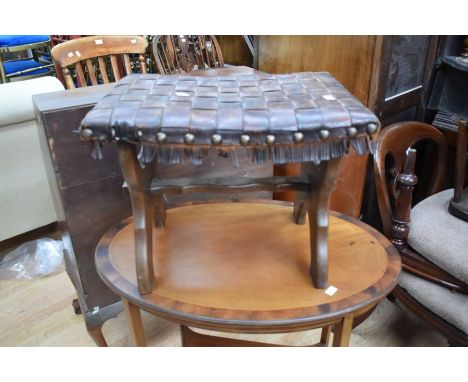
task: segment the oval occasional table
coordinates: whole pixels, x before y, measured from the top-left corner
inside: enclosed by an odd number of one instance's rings
[[[111,228],[100,241],[96,251],[96,265],[99,274],[107,285],[123,299],[131,336],[137,346],[146,346],[140,313],[140,309],[181,325],[183,346],[265,346],[265,344],[209,336],[192,331],[188,326],[216,331],[244,333],[280,333],[322,328],[322,336],[319,345],[329,345],[330,331],[334,331],[333,346],[348,346],[353,322],[367,314],[395,287],[401,264],[398,253],[386,238],[368,225],[338,213],[330,212],[329,255],[329,289],[315,289],[309,274],[310,262],[308,225],[292,224],[291,206],[287,203],[269,201],[254,203],[218,203],[183,206],[167,210],[167,228],[163,230],[153,229],[155,276],[156,284],[152,293],[142,296],[138,290],[135,266],[133,225],[131,217]]]

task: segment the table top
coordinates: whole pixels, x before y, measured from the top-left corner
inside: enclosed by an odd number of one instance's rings
[[[341,214],[331,213],[329,236],[329,284],[337,288],[336,293],[329,295],[322,289],[314,289],[309,272],[310,257],[308,224],[296,226],[292,219],[292,208],[283,202],[220,203],[186,206],[168,210],[166,229],[153,231],[155,245],[154,256],[156,285],[152,294],[141,296],[138,291],[134,259],[133,225],[130,218],[114,227],[103,237],[96,251],[96,265],[101,278],[114,292],[156,315],[190,326],[234,332],[247,329],[252,332],[277,332],[309,329],[336,321],[344,315],[354,312],[358,315],[374,306],[394,288],[401,265],[398,253],[387,239],[374,229],[358,221]]]
[[[302,162],[318,162],[345,155],[350,144],[360,155],[371,151],[369,139],[381,128],[377,117],[363,105],[328,72],[310,72],[274,75],[256,71],[248,73],[245,69],[241,72],[227,67],[226,71],[205,71],[211,75],[190,74],[178,75],[138,74],[125,77],[90,111],[81,124],[80,133],[83,139],[91,141],[121,141],[145,145],[155,149],[154,154],[140,160],[145,163],[151,161],[155,155],[160,159],[167,155],[168,150],[179,150],[178,156],[192,158],[194,147],[219,148],[234,147],[242,145],[253,149],[254,162],[269,158],[275,163]],[[199,149],[196,154],[204,155]]]

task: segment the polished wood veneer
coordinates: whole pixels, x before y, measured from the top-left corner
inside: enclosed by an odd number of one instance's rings
[[[152,293],[143,296],[138,292],[134,259],[134,245],[133,226],[130,218],[108,231],[97,248],[96,261],[98,272],[108,286],[125,299],[154,314],[182,324],[213,330],[259,332],[279,332],[301,330],[338,323],[344,316],[357,317],[370,309],[394,288],[400,268],[400,259],[395,249],[380,233],[353,219],[334,213],[330,216],[329,265],[329,282],[339,290],[332,296],[314,287],[309,275],[310,262],[307,225],[294,225],[290,205],[270,203],[220,203],[186,206],[168,210],[165,230],[153,229],[153,239],[156,244],[153,251],[156,283]]]

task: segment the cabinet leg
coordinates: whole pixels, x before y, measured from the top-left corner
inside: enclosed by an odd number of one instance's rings
[[[140,308],[136,305],[127,300],[122,299],[123,304],[131,339],[134,346],[143,347],[147,346],[146,343]]]
[[[103,323],[98,325],[86,325],[88,333],[98,347],[108,347],[108,345],[103,335],[102,331],[102,327]]]

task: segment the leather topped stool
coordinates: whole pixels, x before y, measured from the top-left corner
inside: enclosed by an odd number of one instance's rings
[[[165,252],[153,230],[153,223],[161,233],[169,225],[173,215],[165,213],[164,194],[199,192],[283,191],[290,190],[298,192],[293,210],[294,221],[300,225],[304,224],[308,214],[309,226],[307,230],[309,260],[307,264],[311,278],[310,286],[320,290],[328,287],[328,207],[339,161],[352,146],[357,155],[372,152],[371,138],[381,128],[378,119],[328,73],[300,73],[276,76],[257,71],[253,74],[203,77],[188,75],[164,75],[146,74],[129,76],[119,81],[114,89],[87,114],[79,128],[82,139],[89,141],[95,158],[102,158],[101,145],[108,140],[117,142],[120,163],[132,200],[136,284],[142,298],[153,296],[160,288],[158,251]],[[238,155],[248,155],[255,164],[271,160],[275,164],[302,162],[301,175],[297,177],[239,178],[192,178],[160,179],[159,165],[176,165],[185,161],[200,165],[211,150],[217,150],[222,157],[231,157],[234,166],[238,165]],[[241,240],[238,230],[230,230],[228,224],[224,234]],[[275,227],[279,234],[286,227],[282,224]],[[177,227],[169,230],[176,236]],[[212,239],[207,231],[205,239]]]

